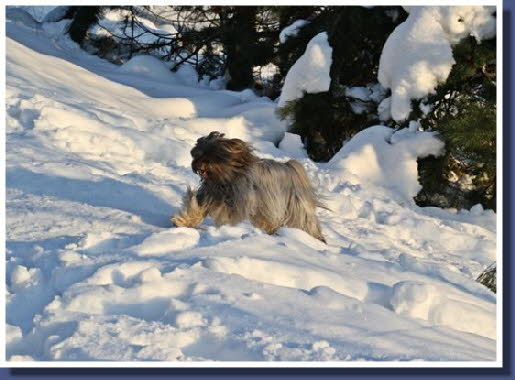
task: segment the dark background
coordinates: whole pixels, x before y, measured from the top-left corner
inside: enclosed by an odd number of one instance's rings
[[[427,379],[434,378],[443,379],[447,377],[462,379],[496,378],[505,379],[513,378],[512,365],[513,353],[511,349],[511,343],[514,339],[511,323],[514,300],[510,273],[515,272],[514,262],[511,258],[512,245],[510,236],[515,233],[512,223],[513,210],[510,197],[513,186],[513,167],[514,155],[511,150],[515,145],[513,132],[512,99],[512,91],[515,87],[512,71],[515,53],[512,47],[514,42],[513,15],[515,8],[515,1],[505,0],[503,6],[503,134],[503,241],[503,252],[504,280],[503,289],[504,313],[503,317],[504,323],[504,367],[499,369],[435,368],[408,369],[398,368],[323,368],[319,369],[311,368],[274,369],[270,368],[236,369],[224,368],[213,369],[207,368],[199,369],[189,368],[77,368],[73,369],[57,368],[18,368],[14,369],[0,368],[0,379],[26,380],[31,379],[63,379],[74,378],[104,380],[111,379],[154,379],[167,378],[196,380],[216,377],[221,378],[240,378],[245,377],[274,379],[281,378],[333,378],[360,379],[365,380],[374,378],[393,379],[401,378],[410,379],[417,377]]]

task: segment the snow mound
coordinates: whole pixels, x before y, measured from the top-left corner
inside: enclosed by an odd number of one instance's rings
[[[496,8],[479,6],[441,7],[424,6],[426,7],[409,7],[409,17],[394,30],[385,43],[380,60],[378,75],[378,80],[383,87],[391,89],[392,93],[390,104],[384,103],[383,107],[389,105],[391,117],[398,122],[406,119],[411,111],[411,100],[421,98],[434,92],[437,86],[446,81],[455,62],[452,53],[451,44],[459,42],[463,38],[469,35],[473,36],[479,41],[493,37],[495,33],[495,17],[491,14]],[[384,115],[384,111],[380,109],[380,114]]]
[[[452,295],[447,295],[443,293],[435,286],[411,281],[405,281],[394,284],[391,301],[392,308],[396,313],[426,320],[435,325],[447,326],[459,330],[469,332],[494,339],[496,335],[495,318],[492,313],[492,309],[485,309],[479,305],[454,299]]]
[[[422,132],[405,129],[397,131],[384,126],[373,126],[357,133],[351,140],[344,144],[342,148],[329,162],[329,167],[335,175],[341,177],[351,173],[354,182],[361,184],[369,184],[394,191],[406,200],[411,200],[420,191],[421,186],[418,182],[417,159],[432,155],[440,155],[445,144],[436,137],[434,132]]]
[[[179,82],[187,86],[194,86],[198,85],[198,74],[194,67],[190,65],[184,64],[178,68],[176,74],[179,80]]]
[[[133,74],[140,75],[160,81],[177,82],[174,75],[163,61],[156,57],[149,55],[138,55],[133,57],[122,65],[119,67],[120,72],[127,74]]]
[[[330,69],[332,62],[332,49],[328,42],[328,37],[326,32],[322,32],[313,37],[308,44],[305,52],[295,63],[290,69],[286,75],[284,85],[278,103],[278,107],[282,107],[288,102],[302,97],[304,93],[315,93],[327,91],[330,85]]]
[[[307,158],[307,153],[299,135],[286,132],[283,138],[279,144],[279,148],[290,156],[294,158]]]
[[[197,244],[199,240],[199,234],[197,230],[188,228],[174,228],[176,229],[167,230],[153,235],[146,239],[138,246],[133,249],[141,255],[152,255],[166,253],[166,252],[179,250],[191,247]]]

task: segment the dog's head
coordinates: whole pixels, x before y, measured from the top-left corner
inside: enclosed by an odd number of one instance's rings
[[[195,147],[190,151],[193,158],[192,165],[193,171],[201,177],[203,181],[210,183],[216,183],[221,184],[229,182],[242,173],[257,159],[252,153],[252,146],[239,139],[230,139],[224,138],[224,134],[219,132],[213,131],[207,136],[198,139]]]

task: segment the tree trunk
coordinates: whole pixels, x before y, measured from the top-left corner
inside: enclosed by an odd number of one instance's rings
[[[79,44],[81,44],[85,38],[88,30],[92,24],[98,21],[98,16],[102,8],[98,6],[77,6],[75,7],[70,7],[70,10],[73,14],[73,20],[68,28],[68,32],[72,40]]]
[[[222,40],[226,54],[227,63],[227,67],[231,79],[227,85],[227,89],[240,91],[253,85],[253,49],[256,44],[256,32],[255,28],[257,7],[253,6],[234,6],[229,12],[233,15],[228,15],[223,26],[223,33]]]

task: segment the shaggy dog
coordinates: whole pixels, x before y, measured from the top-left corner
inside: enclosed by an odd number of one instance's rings
[[[172,217],[173,224],[178,227],[195,227],[202,222],[205,217],[210,216],[215,221],[216,225],[235,224],[247,219],[255,226],[271,235],[283,226],[301,229],[325,243],[316,214],[316,207],[324,207],[317,199],[317,195],[302,165],[294,160],[283,163],[267,159],[261,159],[255,156],[250,145],[239,139],[225,139],[223,133],[211,132],[208,136],[199,138],[195,147],[191,150],[193,171],[201,177],[200,187],[194,192],[189,187],[183,199],[183,206],[180,213]]]

